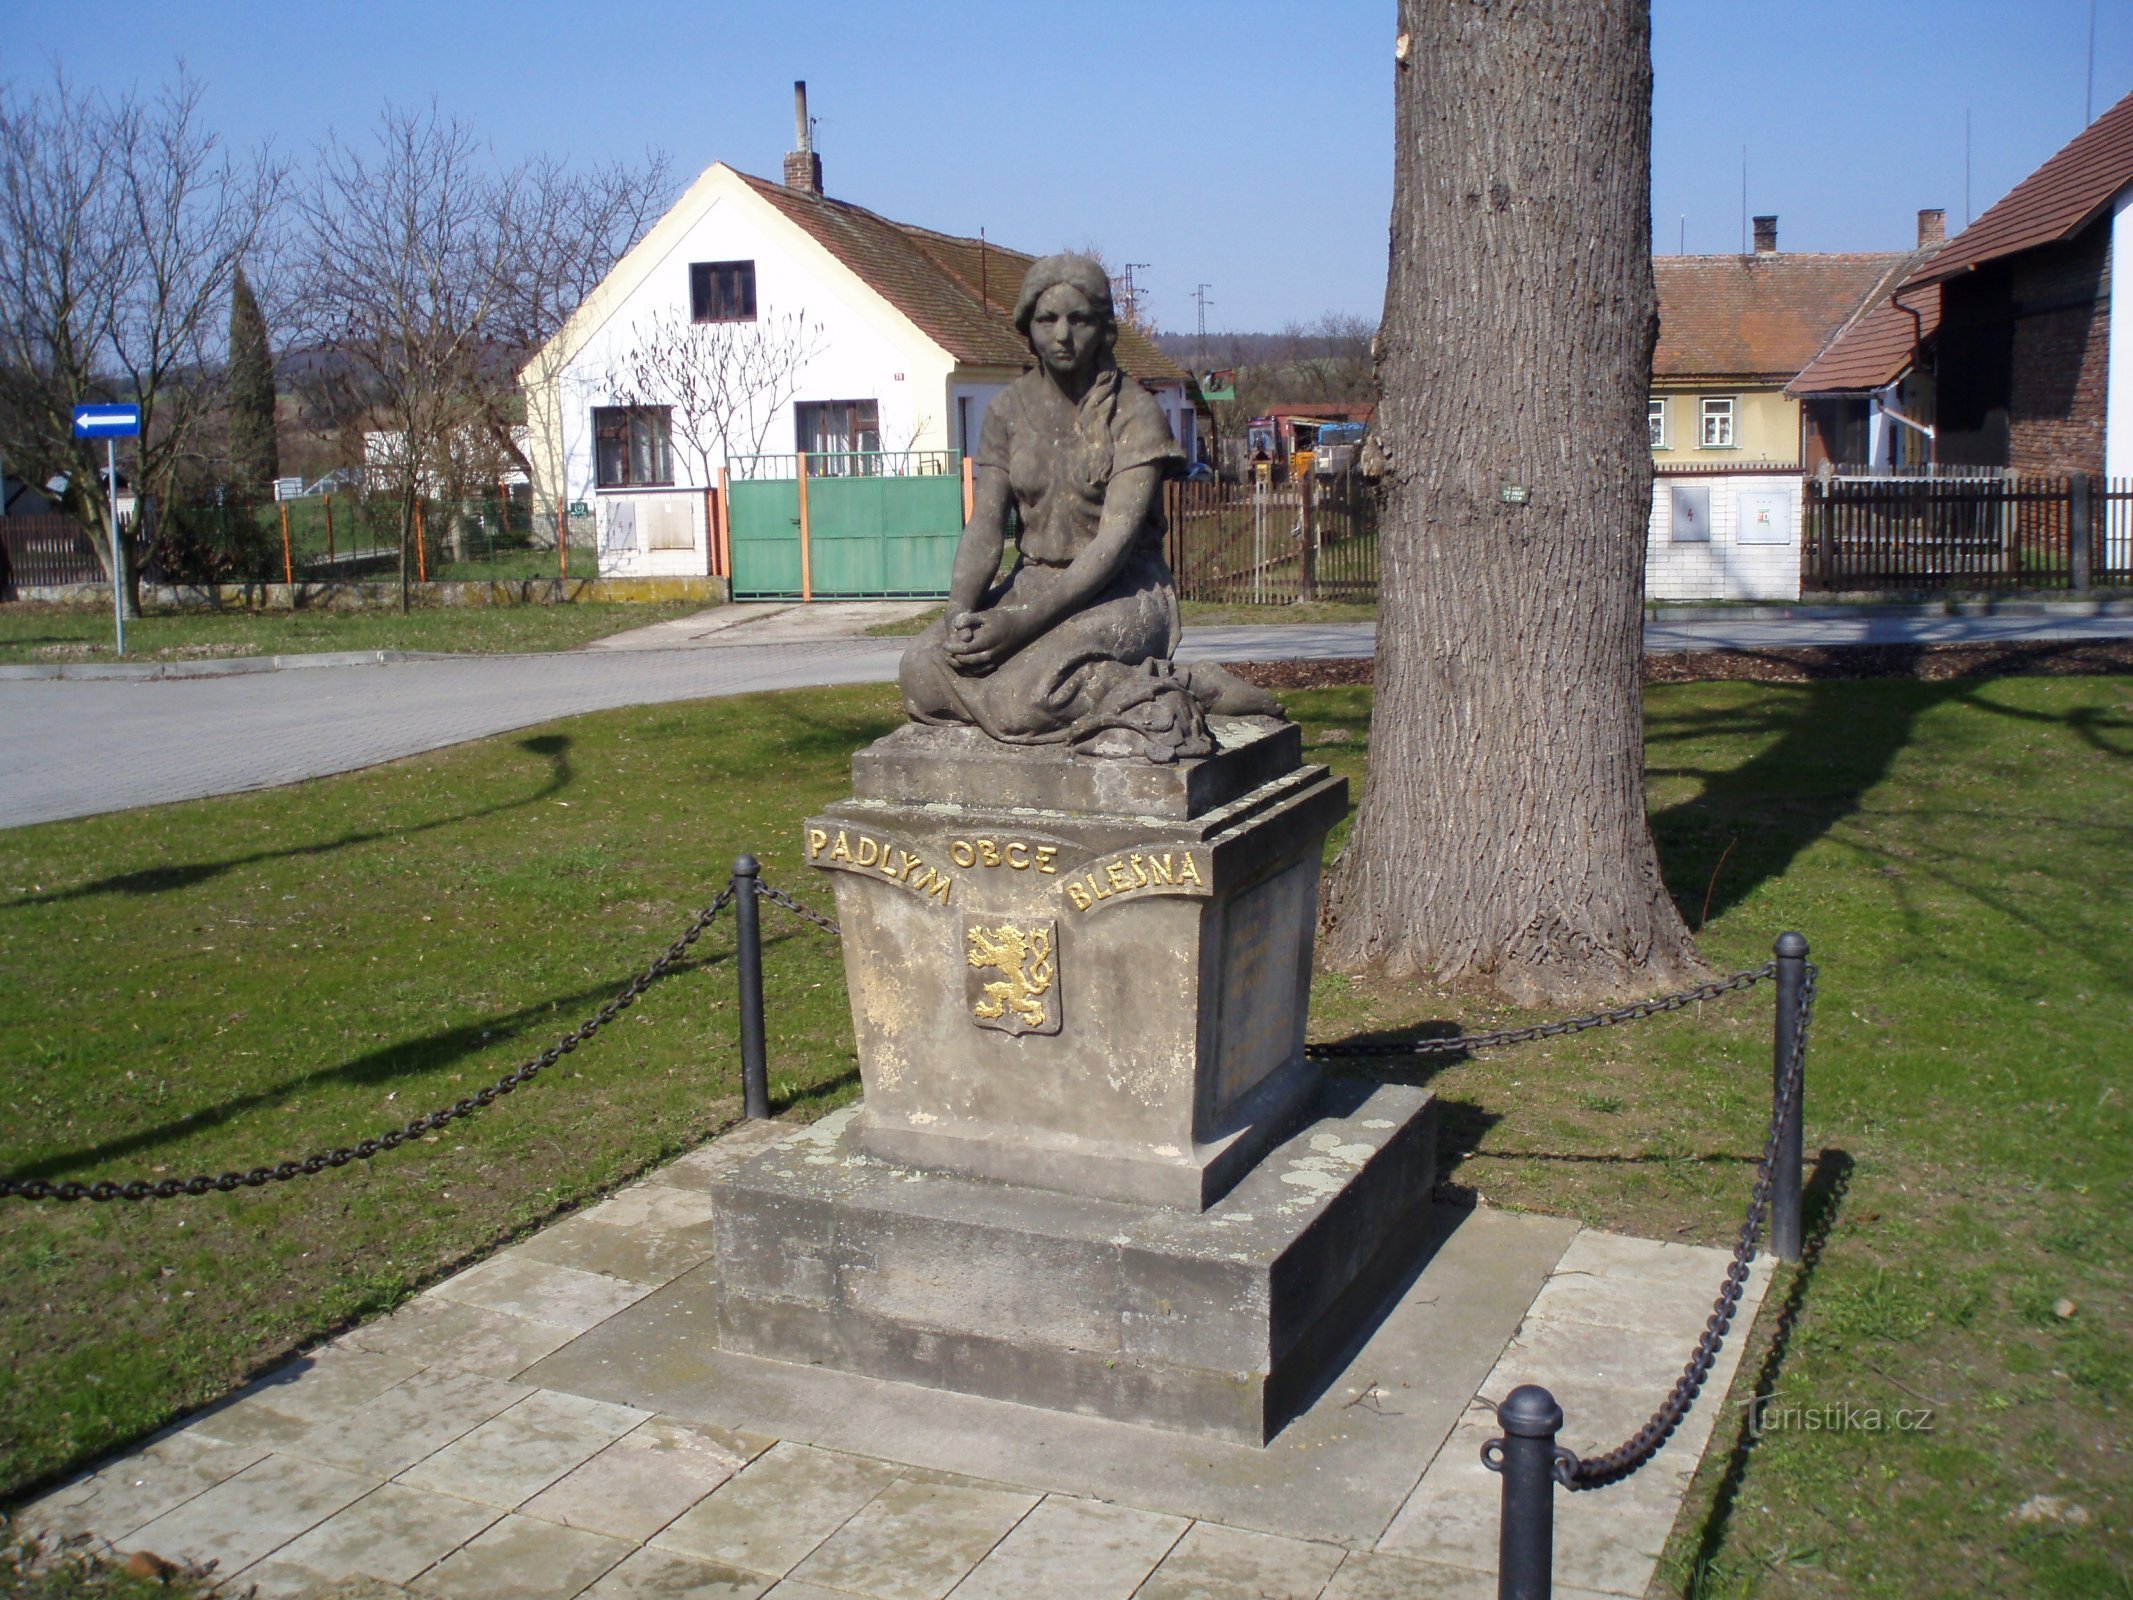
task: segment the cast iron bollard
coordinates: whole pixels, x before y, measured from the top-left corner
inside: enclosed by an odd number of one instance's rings
[[[1789,1107],[1780,1131],[1771,1183],[1770,1243],[1775,1256],[1790,1264],[1801,1260],[1803,1243],[1801,1203],[1802,1170],[1804,1162],[1803,1129],[1804,1075],[1798,1096]],[[1782,934],[1775,943],[1776,988],[1773,1069],[1773,1093],[1781,1098],[1797,1042],[1808,945],[1803,935],[1795,931]]]
[[[759,920],[759,864],[751,853],[738,856],[733,867],[739,987],[739,1013],[745,1117],[757,1121],[771,1116],[768,1096],[762,994],[762,963]]]
[[[1498,1600],[1549,1600],[1552,1590],[1553,1498],[1562,1453],[1556,1442],[1565,1414],[1546,1387],[1522,1385],[1514,1389],[1496,1409],[1505,1436],[1483,1446],[1483,1462],[1503,1479],[1500,1514]]]

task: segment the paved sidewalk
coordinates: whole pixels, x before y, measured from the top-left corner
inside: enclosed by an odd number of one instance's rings
[[[1565,1404],[1573,1449],[1612,1445],[1644,1419],[1686,1360],[1725,1267],[1724,1252],[1598,1234],[1558,1218],[1447,1211],[1425,1267],[1329,1392],[1263,1451],[734,1356],[710,1348],[711,1174],[777,1141],[797,1160],[830,1160],[841,1113],[809,1128],[747,1124],[598,1205],[492,1257],[23,1510],[29,1527],[218,1567],[232,1593],[374,1593],[551,1600],[710,1596],[783,1600],[1254,1600],[1484,1600],[1494,1594],[1497,1482],[1478,1462],[1493,1402],[1520,1381],[1545,1381]],[[1742,1317],[1701,1403],[1654,1463],[1624,1486],[1557,1499],[1558,1596],[1642,1596],[1704,1446],[1767,1280],[1759,1262]]]

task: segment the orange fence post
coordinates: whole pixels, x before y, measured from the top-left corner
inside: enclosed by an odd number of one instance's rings
[[[966,454],[962,457],[960,470],[962,487],[962,497],[963,513],[966,525],[974,515],[974,484],[973,465],[970,457]]]
[[[798,466],[797,476],[800,541],[800,557],[802,602],[811,601],[811,553],[807,466],[806,454],[803,450],[796,455]]]
[[[732,579],[732,565],[730,519],[730,482],[729,469],[723,464],[719,473],[718,492],[718,549],[719,569],[717,574]]]
[[[426,540],[422,501],[419,495],[414,506],[414,525],[417,561],[417,580],[427,583],[426,562]]]
[[[286,501],[279,504],[281,532],[284,553],[285,583],[293,586],[293,566],[291,550],[288,509]]]
[[[332,509],[333,499],[330,489],[324,500],[325,520],[329,565],[335,561],[335,534]]]

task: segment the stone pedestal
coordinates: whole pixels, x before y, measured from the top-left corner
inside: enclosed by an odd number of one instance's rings
[[[805,860],[834,877],[866,1104],[857,1137],[867,1153],[917,1167],[1094,1197],[1200,1210],[1236,1181],[1287,1126],[1313,1082],[1303,1046],[1323,837],[1345,810],[1345,782],[1302,762],[1294,725],[1218,720],[1216,754],[1167,766],[1070,755],[1063,747],[1005,748],[973,730],[907,726],[854,758],[854,798],[805,824]]]
[[[1434,1106],[1426,1091],[1330,1077],[1316,1087],[1293,1132],[1204,1213],[1094,1199],[889,1165],[864,1154],[857,1126],[822,1126],[726,1173],[716,1184],[719,1345],[730,1351],[1260,1445],[1306,1404],[1418,1260],[1434,1175]]]
[[[974,730],[906,726],[854,758],[854,797],[804,824],[805,860],[834,880],[866,1100],[844,1123],[786,1143],[716,1179],[718,1339],[725,1350],[1259,1444],[1308,1398],[1418,1254],[1434,1170],[1432,1101],[1419,1090],[1321,1078],[1303,1054],[1323,839],[1345,809],[1345,783],[1303,762],[1293,725],[1217,719],[1215,754],[1169,766],[1000,746]]]

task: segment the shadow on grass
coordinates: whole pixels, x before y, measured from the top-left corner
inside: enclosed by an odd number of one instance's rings
[[[568,735],[545,734],[515,740],[518,747],[549,762],[550,774],[538,790],[521,798],[448,815],[417,824],[352,832],[329,840],[256,852],[217,861],[163,865],[108,876],[69,889],[17,897],[6,902],[0,909],[56,904],[107,894],[150,895],[198,886],[235,870],[263,862],[325,855],[342,849],[387,839],[406,839],[442,828],[500,815],[540,803],[567,788],[576,778],[569,757],[571,741]]]
[[[1697,796],[1652,814],[1651,826],[1677,905],[1694,930],[1744,900],[1763,884],[1783,876],[1799,856],[1862,810],[1865,796],[1885,780],[1927,714],[1954,704],[1998,717],[2064,727],[2094,750],[2121,760],[2133,759],[2133,738],[2122,749],[2113,736],[2133,732],[2133,720],[2089,706],[2058,715],[2000,704],[1979,693],[1984,677],[1923,681],[1902,676],[1924,656],[1923,645],[1884,647],[1898,670],[1872,688],[1837,676],[1842,667],[1807,664],[1810,682],[1773,686],[1752,705],[1683,715],[1656,714],[1648,737],[1649,769],[1654,777],[1687,777],[1702,784]],[[1719,738],[1758,740],[1759,752],[1736,767],[1712,768],[1669,761],[1668,747]],[[2074,645],[2038,645],[2013,653],[2034,667]]]
[[[627,979],[617,979],[371,1051],[343,1063],[309,1072],[268,1088],[236,1096],[145,1129],[27,1163],[7,1175],[17,1180],[85,1175],[80,1171],[129,1157],[144,1156],[321,1087],[386,1085],[407,1077],[434,1072],[528,1034],[538,1035],[555,1024],[559,1009],[569,1015],[615,996]],[[721,952],[673,966],[666,976],[679,977],[723,966],[733,959],[732,952]],[[302,1156],[259,1156],[259,1164]],[[480,1084],[459,1091],[471,1094]],[[461,1096],[451,1092],[447,1104]],[[421,1108],[409,1107],[408,1118]]]
[[[1790,1344],[1845,1197],[1855,1166],[1852,1156],[1840,1149],[1822,1149],[1802,1190],[1803,1239],[1801,1261],[1795,1266],[1771,1327],[1771,1340],[1747,1396],[1748,1409],[1728,1456],[1709,1513],[1705,1519],[1692,1560],[1692,1576],[1699,1585],[1716,1567],[1760,1432],[1758,1420],[1762,1407],[1775,1397]]]

